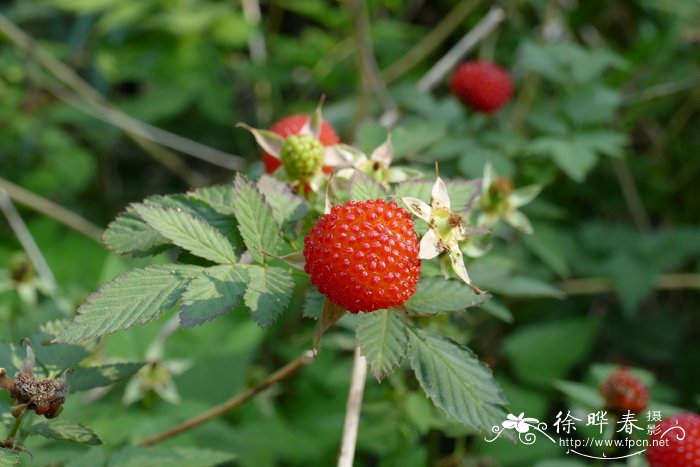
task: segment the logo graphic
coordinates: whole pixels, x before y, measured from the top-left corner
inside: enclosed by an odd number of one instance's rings
[[[651,440],[645,439],[635,439],[624,435],[633,435],[636,431],[645,431],[642,427],[635,424],[638,420],[632,412],[628,412],[620,417],[615,423],[619,428],[614,433],[620,433],[623,437],[600,439],[592,437],[583,438],[565,437],[559,437],[558,441],[546,432],[548,424],[537,419],[528,417],[522,412],[517,416],[513,414],[508,414],[505,420],[499,425],[495,425],[490,429],[495,436],[483,438],[487,442],[492,443],[508,430],[515,430],[519,441],[525,445],[532,445],[537,441],[539,433],[551,442],[567,449],[566,454],[573,454],[583,457],[602,460],[617,460],[640,455],[652,446],[668,446],[669,441],[673,436],[678,441],[684,440],[686,435],[685,430],[677,423],[662,432],[658,439]],[[583,422],[582,418],[577,418],[569,411],[564,415],[560,410],[552,426],[557,434],[570,435],[577,430],[576,422]],[[582,448],[623,448],[634,450],[628,454],[612,457],[606,455],[596,456],[577,451]],[[609,424],[606,410],[588,414],[586,426],[597,426],[602,434],[604,426]],[[647,421],[659,421],[661,417],[660,413],[649,411],[646,418]],[[659,434],[659,427],[650,423],[646,428],[646,434]]]

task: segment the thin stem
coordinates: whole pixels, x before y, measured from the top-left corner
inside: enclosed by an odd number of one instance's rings
[[[242,0],[243,15],[247,23],[251,26],[254,31],[250,36],[248,42],[248,49],[250,54],[251,60],[256,66],[263,67],[267,60],[267,53],[265,37],[259,26],[261,22],[261,12],[259,0]],[[258,122],[269,122],[272,118],[273,112],[273,108],[271,100],[272,88],[269,80],[264,77],[255,80],[254,89],[257,104],[256,107],[257,118]]]
[[[421,78],[417,85],[418,90],[426,92],[431,90],[439,83],[444,80],[445,77],[468,52],[482,40],[486,37],[502,22],[505,17],[503,9],[494,6],[485,17],[456,44]],[[386,111],[380,118],[380,122],[385,126],[392,126],[397,122],[400,116],[397,108],[392,111]]]
[[[11,442],[15,437],[16,436],[21,424],[25,414],[27,413],[27,409],[25,408],[19,415],[15,420],[11,428],[6,441]]]
[[[45,215],[94,240],[99,243],[101,242],[102,229],[84,218],[54,202],[42,197],[15,184],[5,179],[0,177],[0,189],[6,192],[15,201]]]
[[[362,0],[351,0],[349,4],[353,20],[353,32],[361,67],[363,81],[366,87],[374,93],[384,109],[385,113],[394,113],[398,107],[389,94],[381,75],[373,52],[371,40],[371,33],[366,3]]]
[[[636,225],[639,230],[647,230],[651,228],[651,221],[642,201],[634,179],[629,168],[624,159],[618,159],[614,158],[612,161],[613,168],[629,211]]]
[[[382,71],[382,75],[386,83],[392,82],[399,78],[416,66],[445,41],[474,9],[480,3],[479,0],[462,0],[449,12],[441,22],[437,25],[417,44],[405,54]]]
[[[611,280],[603,277],[596,277],[592,278],[572,279],[560,282],[558,288],[568,295],[583,295],[609,292],[615,289]],[[700,289],[700,274],[694,274],[677,273],[673,274],[664,274],[657,277],[655,284],[656,288],[662,290],[693,289]]]
[[[418,83],[418,89],[422,91],[428,91],[434,88],[436,84],[442,81],[449,71],[453,69],[459,61],[477,45],[482,40],[486,37],[504,20],[505,16],[504,10],[498,7],[494,7],[488,12],[486,16],[441,58],[425,75]]]
[[[152,445],[173,437],[181,433],[197,427],[213,419],[223,415],[229,411],[239,407],[250,400],[256,395],[273,384],[286,380],[311,363],[314,357],[312,351],[306,351],[299,357],[276,371],[263,381],[258,384],[247,389],[221,404],[206,411],[201,414],[160,433],[145,439],[138,444],[143,445]]]
[[[358,345],[355,349],[351,380],[341,444],[337,467],[352,467],[355,453],[360,414],[364,392],[367,372],[367,360],[361,353]]]
[[[102,118],[119,127],[151,156],[177,175],[184,178],[189,183],[196,182],[192,169],[188,168],[177,156],[161,147],[159,151],[154,149],[153,141],[215,164],[215,159],[211,155],[225,155],[228,162],[243,167],[245,161],[240,157],[224,153],[187,139],[173,134],[138,121],[128,116],[115,107],[108,103],[104,97],[78,75],[68,66],[44,50],[27,34],[10,21],[4,15],[0,14],[0,31],[9,39],[45,68],[59,81],[72,90],[86,102],[92,108],[92,112],[98,112]],[[65,100],[67,94],[52,90],[60,98]]]
[[[4,189],[0,188],[0,208],[7,219],[10,226],[39,275],[42,281],[50,293],[54,292],[57,287],[55,277],[45,258],[19,213],[17,211],[8,194]]]

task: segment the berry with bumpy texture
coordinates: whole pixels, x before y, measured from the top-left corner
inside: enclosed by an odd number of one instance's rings
[[[307,115],[294,115],[284,118],[273,125],[271,131],[285,138],[299,133],[304,126],[308,121],[310,117]],[[319,138],[320,143],[324,146],[330,146],[338,144],[340,140],[333,128],[326,121],[322,121]],[[266,174],[272,173],[278,169],[281,165],[281,161],[263,150],[263,162]]]
[[[414,294],[420,273],[419,244],[411,215],[395,203],[379,199],[359,202],[349,202],[343,205],[332,207],[331,212],[322,216],[305,239],[304,246],[305,270],[311,277],[311,282],[332,302],[343,307],[352,313],[369,312],[401,305]]]
[[[508,72],[497,64],[483,61],[470,61],[462,64],[455,71],[451,80],[451,88],[454,95],[474,110],[486,113],[494,113],[508,102],[513,92],[513,84]]]
[[[649,401],[649,396],[647,387],[637,378],[628,372],[627,368],[621,368],[612,372],[609,376],[600,386],[599,390],[606,403],[606,408],[611,411],[617,413],[627,413],[627,411],[637,414],[641,413],[646,407]]]
[[[650,467],[700,467],[700,415],[693,413],[683,413],[662,420],[657,426],[655,432],[649,437],[649,445],[646,454]],[[682,428],[683,432],[678,428],[676,426]]]
[[[312,178],[322,164],[324,148],[320,142],[315,138],[309,135],[292,135],[287,138],[281,148],[280,160],[287,174],[291,179],[296,180],[306,181]]]

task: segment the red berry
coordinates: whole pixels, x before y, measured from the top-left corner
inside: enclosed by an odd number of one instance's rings
[[[649,396],[647,387],[637,378],[629,373],[626,368],[621,368],[612,372],[607,379],[600,386],[600,392],[605,400],[607,409],[613,412],[620,413],[626,413],[629,411],[635,414],[641,413],[646,407],[649,401]]]
[[[280,120],[272,126],[271,130],[284,138],[299,133],[303,127],[308,121],[310,117],[306,115],[299,114],[286,117]],[[338,144],[340,140],[332,127],[326,121],[322,121],[319,139],[322,145],[327,146]],[[278,169],[281,165],[281,161],[263,150],[263,161],[266,173],[271,173]]]
[[[657,430],[649,437],[649,445],[646,454],[650,467],[700,467],[700,415],[693,413],[685,413],[663,419],[657,426]],[[676,426],[680,427],[683,431],[677,428],[670,429]]]
[[[393,202],[387,203],[383,200],[369,200],[360,202],[349,202],[343,205],[332,207],[331,212],[322,216],[305,239],[304,252],[306,263],[305,270],[311,277],[311,282],[331,301],[353,313],[373,311],[401,305],[414,294],[420,273],[419,244],[411,215]]]
[[[470,61],[462,64],[455,71],[451,80],[451,86],[453,94],[474,110],[489,113],[495,112],[508,102],[513,92],[513,85],[511,79],[506,70],[496,64],[483,61]]]

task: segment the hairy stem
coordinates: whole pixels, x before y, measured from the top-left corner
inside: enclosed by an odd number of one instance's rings
[[[338,461],[338,467],[352,467],[354,458],[359,424],[360,414],[364,392],[367,370],[367,360],[361,353],[359,345],[355,349],[351,380],[349,394],[347,404],[340,451]]]
[[[223,415],[229,411],[239,407],[250,400],[256,395],[273,384],[286,380],[311,363],[314,357],[312,351],[306,351],[299,357],[276,371],[263,381],[256,385],[245,390],[221,404],[210,409],[203,413],[162,432],[141,441],[139,445],[152,445],[173,437],[183,432],[190,430],[216,418]]]

